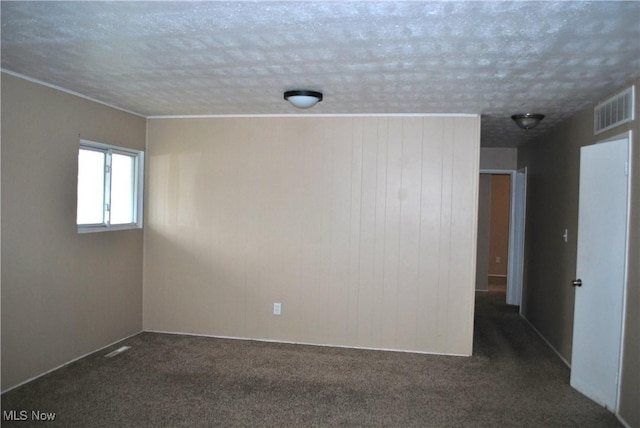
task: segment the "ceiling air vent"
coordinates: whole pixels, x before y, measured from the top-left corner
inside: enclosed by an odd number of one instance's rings
[[[627,122],[634,120],[634,98],[635,86],[631,87],[597,105],[594,109],[594,133],[598,134]]]

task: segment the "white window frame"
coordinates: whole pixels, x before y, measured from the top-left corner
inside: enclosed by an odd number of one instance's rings
[[[79,150],[91,150],[105,153],[105,176],[104,187],[105,195],[104,210],[105,208],[104,222],[95,224],[77,224],[77,229],[78,233],[89,233],[121,230],[140,229],[143,227],[144,171],[144,151],[137,150],[86,140],[80,140]],[[134,178],[134,201],[133,214],[134,222],[125,224],[121,224],[111,225],[109,221],[109,209],[111,194],[111,177],[110,173],[111,155],[115,153],[134,157],[134,165],[135,169]]]

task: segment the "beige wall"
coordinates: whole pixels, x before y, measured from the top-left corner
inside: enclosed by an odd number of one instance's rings
[[[487,169],[500,170],[513,170],[517,169],[517,148],[500,148],[482,147],[480,150],[480,169],[487,170]]]
[[[422,351],[469,355],[472,350],[473,308],[475,269],[476,202],[478,181],[479,117],[300,117],[274,118],[155,119],[148,123],[148,152],[149,170],[144,279],[144,329],[151,330],[325,344]],[[272,316],[272,303],[282,302],[282,316]]]
[[[75,222],[77,174],[77,156],[80,138],[140,149],[145,147],[145,119],[119,111],[2,73],[2,190],[2,309],[2,390],[6,389],[87,353],[141,330],[142,295],[142,230],[77,235]]]
[[[491,227],[491,174],[480,174],[479,181],[478,210],[478,221],[476,267],[476,290],[481,291],[488,291],[489,287],[488,279],[489,271],[489,255]]]
[[[574,289],[568,285],[576,272],[579,171],[580,147],[594,143],[629,130],[633,130],[630,251],[620,403],[620,416],[631,426],[640,426],[640,408],[637,404],[640,396],[640,348],[638,338],[640,334],[640,230],[637,226],[640,222],[640,151],[639,147],[640,125],[640,109],[636,103],[636,120],[597,136],[593,136],[593,105],[585,109],[541,139],[518,148],[518,167],[527,166],[529,175],[527,209],[525,268],[522,313],[567,361],[571,361],[574,300]],[[569,242],[565,243],[561,237],[565,228],[569,229]],[[635,83],[637,89],[640,84],[638,79]]]

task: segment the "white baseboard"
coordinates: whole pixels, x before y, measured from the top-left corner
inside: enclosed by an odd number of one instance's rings
[[[630,424],[629,424],[617,413],[615,414],[617,418],[622,424],[625,428],[632,428]]]
[[[430,355],[443,355],[461,357],[468,357],[472,355],[449,353],[442,353],[414,350],[410,350],[387,348],[383,348],[367,347],[313,343],[290,341],[268,339],[237,337],[202,334],[192,333],[174,332],[154,330],[146,330],[143,332],[191,336],[234,340],[253,341],[271,343],[291,344],[298,345],[339,348],[350,349],[371,350],[376,351],[395,352],[421,354]]]
[[[521,313],[520,314],[520,315],[527,323],[543,340],[570,369],[571,365],[560,353],[546,338],[525,316]]]

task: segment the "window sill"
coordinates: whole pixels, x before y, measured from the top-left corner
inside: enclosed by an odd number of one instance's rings
[[[142,225],[134,224],[125,224],[123,225],[114,225],[108,226],[104,225],[84,226],[78,226],[77,231],[80,234],[115,231],[128,230],[142,229]]]

